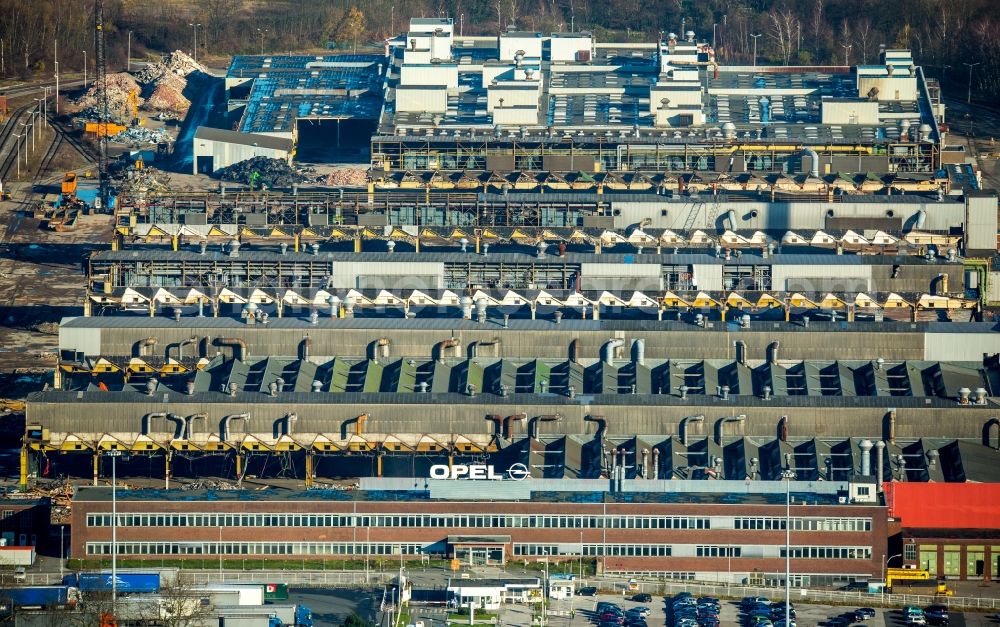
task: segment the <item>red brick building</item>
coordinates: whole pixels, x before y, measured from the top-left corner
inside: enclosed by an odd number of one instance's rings
[[[676,492],[532,491],[530,500],[486,500],[492,493],[482,482],[453,482],[479,496],[432,498],[433,490],[280,491],[118,491],[117,555],[130,558],[227,558],[334,559],[393,556],[411,560],[425,554],[476,563],[536,561],[545,556],[557,560],[596,562],[598,568],[610,573],[650,574],[679,579],[775,583],[785,578],[785,494],[739,483],[742,492]],[[852,502],[834,492],[807,492],[807,481],[792,489],[791,542],[793,582],[803,585],[841,584],[879,578],[883,562],[886,533],[885,507]],[[107,558],[111,553],[111,491],[107,488],[79,488],[74,499],[72,557],[88,559]]]
[[[921,483],[893,482],[884,485],[889,516],[900,530],[889,559],[891,566],[898,566],[898,559],[905,565],[926,569],[933,575],[951,579],[976,580],[995,580],[1000,578],[1000,484],[970,483]]]

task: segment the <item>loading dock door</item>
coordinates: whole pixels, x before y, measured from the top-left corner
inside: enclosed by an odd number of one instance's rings
[[[198,173],[207,174],[211,174],[215,171],[214,164],[214,156],[197,156],[197,169]]]

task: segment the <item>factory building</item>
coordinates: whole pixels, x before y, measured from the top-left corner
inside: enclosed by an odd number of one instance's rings
[[[545,172],[560,180],[565,173],[664,172],[738,175],[775,173],[803,177],[803,184],[821,183],[821,176],[840,173],[915,173],[930,177],[941,165],[942,134],[933,112],[940,109],[908,50],[883,50],[878,64],[855,67],[747,67],[718,65],[711,45],[697,42],[695,33],[670,34],[654,44],[598,43],[591,33],[502,32],[498,37],[456,37],[450,19],[411,21],[410,32],[391,42],[385,103],[371,147],[371,165],[377,181],[388,186],[400,183],[392,174],[423,171],[472,173]]]
[[[239,162],[256,157],[263,157],[280,160],[290,163],[294,154],[294,143],[292,139],[261,134],[245,133],[199,126],[195,133],[193,143],[193,174],[211,174],[218,170]]]
[[[460,480],[413,478],[402,480],[364,479],[357,490],[267,491],[201,491],[119,490],[117,500],[117,547],[119,558],[205,558],[358,559],[371,556],[414,561],[422,556],[456,559],[466,564],[518,564],[549,560],[596,563],[598,573],[654,576],[691,580],[776,585],[784,580],[786,494],[782,483],[684,482],[636,479],[604,480]],[[872,480],[860,478],[854,481],[790,481],[791,563],[795,586],[843,585],[878,578],[884,557],[885,507],[876,502]],[[86,559],[106,558],[111,552],[111,489],[79,487],[73,501],[72,557]],[[481,498],[488,486],[490,500]]]

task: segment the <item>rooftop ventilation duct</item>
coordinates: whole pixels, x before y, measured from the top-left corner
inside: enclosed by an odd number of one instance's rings
[[[312,392],[317,393],[322,391],[323,383],[319,380],[313,380],[311,386]]]
[[[974,403],[977,405],[985,405],[986,403],[987,392],[985,388],[981,387],[977,387],[973,393],[974,395]]]
[[[546,257],[546,253],[547,245],[545,242],[539,242],[536,246],[537,254],[537,258],[541,259]]]
[[[152,396],[156,392],[158,385],[158,380],[152,377],[146,381],[146,396]]]
[[[562,312],[557,310],[553,315],[555,325],[556,324],[560,324],[563,316]]]
[[[813,148],[807,148],[803,150],[810,160],[810,176],[819,178],[820,160],[818,153]]]
[[[697,314],[696,314],[694,319],[695,323],[696,326],[703,327],[705,326],[705,319],[703,314],[699,313]]]
[[[735,354],[736,362],[742,365],[746,365],[747,361],[747,347],[745,341],[741,340],[736,340],[734,342]]]
[[[860,442],[859,446],[861,450],[861,476],[871,476],[871,451],[874,445],[871,440],[865,439]]]
[[[319,315],[317,311],[314,310],[310,312],[309,317],[309,323],[312,325],[318,325]]]
[[[396,244],[393,240],[389,240],[386,245],[389,254],[393,254]]]
[[[190,396],[195,393],[196,383],[193,377],[186,381],[186,394]]]
[[[206,253],[208,242],[205,240],[203,240],[199,242],[199,254],[203,255]]]
[[[958,400],[959,404],[966,405],[970,405],[970,399],[971,391],[968,387],[963,387],[958,390]]]
[[[229,257],[239,257],[240,243],[238,239],[232,239],[229,244]]]
[[[743,314],[740,319],[741,327],[745,329],[749,329],[750,327],[751,318],[749,314]]]
[[[320,244],[317,242],[313,242],[310,246],[312,255],[318,255],[319,253],[320,248]]]
[[[763,385],[762,388],[762,399],[766,401],[770,400],[772,392],[772,389],[770,385]]]
[[[464,296],[460,298],[460,303],[462,314],[463,319],[467,320],[471,320],[472,316],[472,310],[473,302],[471,298],[472,297]]]
[[[480,324],[484,324],[486,320],[487,316],[487,302],[485,298],[480,298],[475,303],[476,307],[477,319]]]
[[[776,365],[779,359],[780,341],[775,340],[768,345],[766,349],[766,362],[770,365]]]
[[[730,386],[726,385],[721,385],[718,389],[719,398],[724,401],[729,400]]]
[[[642,338],[633,340],[632,347],[633,359],[636,364],[641,366],[645,366],[645,342]]]
[[[603,347],[603,362],[609,366],[614,366],[615,351],[616,349],[624,346],[624,340],[619,338],[614,338],[605,343]]]

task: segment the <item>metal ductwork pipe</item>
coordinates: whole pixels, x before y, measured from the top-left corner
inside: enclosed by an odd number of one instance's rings
[[[510,440],[512,435],[513,423],[514,422],[527,420],[527,414],[523,413],[506,416],[503,420],[503,429],[502,433],[504,438]]]
[[[561,414],[556,414],[541,415],[531,418],[528,422],[528,437],[531,439],[537,439],[538,433],[538,422],[553,422],[561,420]]]
[[[875,441],[876,457],[876,468],[877,472],[876,481],[877,491],[883,491],[884,471],[884,463],[883,459],[884,457],[885,443],[881,440]]]
[[[746,341],[741,340],[734,341],[735,353],[736,361],[742,365],[746,365],[747,361],[747,350]]]
[[[914,226],[915,229],[922,229],[926,221],[926,217],[927,215],[925,210],[918,210]]]
[[[229,346],[234,348],[234,358],[244,362],[249,356],[249,352],[247,342],[240,338],[217,338],[214,343],[220,347],[224,347]]]
[[[191,440],[194,433],[193,426],[194,420],[201,419],[206,426],[207,424],[208,415],[205,413],[197,413],[189,416],[185,419],[185,439]]]
[[[158,342],[158,338],[151,336],[141,340],[136,343],[136,356],[141,357],[146,354],[145,349],[154,347]],[[151,349],[148,353],[151,354]]]
[[[607,420],[605,416],[601,415],[588,415],[584,417],[585,422],[593,422],[597,424],[597,430],[593,439],[602,440],[607,428]]]
[[[891,444],[895,442],[896,428],[896,409],[892,409],[887,412],[889,425],[888,432],[888,436],[887,441]]]
[[[644,339],[634,339],[632,345],[632,355],[635,363],[641,366],[645,366],[645,343]]]
[[[569,361],[572,363],[578,363],[579,357],[579,345],[580,341],[578,338],[574,338],[569,345]]]
[[[311,338],[307,335],[303,337],[300,343],[300,360],[304,361],[308,360],[310,356],[311,344]]]
[[[790,428],[790,419],[788,415],[784,415],[780,417],[778,429],[780,441],[787,442],[789,434]]]
[[[688,416],[681,419],[678,426],[679,438],[682,445],[687,446],[688,444],[688,424],[692,422],[703,423],[705,419],[705,415],[696,415],[694,416]]]
[[[768,345],[766,351],[766,360],[767,364],[772,365],[776,365],[778,361],[779,357],[780,341],[775,340]]]
[[[818,153],[810,147],[803,150],[810,159],[810,175],[817,178],[819,177],[820,163],[820,159]]]
[[[874,445],[871,440],[865,439],[858,444],[861,451],[861,476],[870,476],[871,472],[871,451]]]
[[[722,445],[724,426],[726,423],[735,422],[741,425],[745,424],[746,415],[741,415],[726,417],[719,419],[715,424],[715,438],[716,444],[720,446]]]
[[[459,341],[456,337],[452,337],[441,341],[435,344],[432,350],[437,355],[432,355],[433,358],[440,362],[444,361],[446,349],[461,346]]]
[[[227,415],[222,420],[220,424],[220,438],[222,441],[226,441],[230,435],[229,425],[232,420],[244,420],[245,428],[249,426],[250,414],[248,413],[241,413],[239,414]]]
[[[471,320],[472,316],[472,312],[473,302],[471,298],[467,296],[463,296],[460,300],[460,304],[462,312],[462,318],[465,320]]]
[[[193,377],[186,381],[186,394],[190,396],[194,394],[195,392],[196,383]]]
[[[644,448],[641,453],[642,455],[642,479],[649,479],[649,450]]]
[[[983,446],[994,448],[998,451],[1000,451],[1000,420],[996,417],[991,417],[985,424],[983,428],[982,437]],[[991,444],[992,438],[993,427],[996,427],[997,435],[996,445]]]
[[[145,388],[147,396],[152,396],[156,391],[158,387],[159,383],[155,377],[150,377],[146,382]]]
[[[726,212],[726,220],[729,225],[730,230],[736,231],[737,227],[737,216],[735,210],[731,209]]]
[[[619,338],[614,338],[605,343],[602,349],[603,354],[602,359],[604,363],[610,366],[614,366],[614,352],[616,348],[624,347],[624,340]]]
[[[149,435],[152,431],[151,427],[153,418],[160,418],[167,419],[167,412],[156,412],[154,413],[150,413],[143,416],[141,428],[142,430],[142,435]]]
[[[653,480],[657,480],[659,472],[659,459],[660,453],[659,449],[655,448],[653,450],[653,458],[651,478]]]

